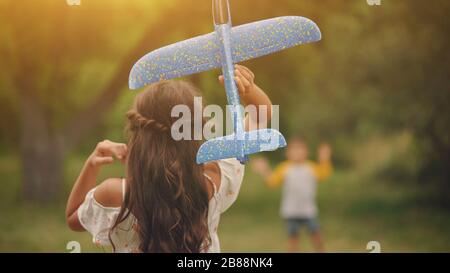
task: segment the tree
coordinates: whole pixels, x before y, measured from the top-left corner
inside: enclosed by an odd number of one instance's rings
[[[134,62],[150,50],[160,47],[166,39],[178,31],[179,21],[174,18],[190,18],[190,28],[182,28],[183,32],[196,31],[204,17],[197,15],[206,13],[201,9],[189,9],[190,3],[186,1],[171,2],[167,0],[165,7],[138,11],[139,7],[125,13],[129,17],[121,16],[129,7],[119,1],[104,3],[84,3],[78,7],[67,6],[65,1],[16,1],[10,0],[0,6],[0,15],[2,22],[2,38],[5,42],[0,50],[2,65],[0,69],[2,76],[1,88],[10,94],[17,103],[14,107],[18,114],[20,149],[22,168],[23,192],[25,200],[51,201],[57,199],[62,181],[62,173],[65,156],[94,128],[100,124],[103,118],[127,85],[129,72]],[[154,22],[147,20],[137,22],[144,26],[138,35],[143,36],[133,45],[128,48],[107,46],[114,40],[133,39],[128,28],[134,27],[140,29],[135,25],[130,25],[128,21],[136,15],[140,18],[153,18]],[[82,67],[89,66],[100,69],[90,81],[88,87],[97,87],[99,90],[84,90],[84,95],[74,94],[77,84],[86,72]],[[105,72],[111,71],[107,77],[101,75]],[[123,29],[115,32],[114,27]],[[105,65],[114,69],[105,69]]]

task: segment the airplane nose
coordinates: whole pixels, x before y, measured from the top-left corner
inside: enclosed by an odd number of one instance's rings
[[[212,0],[213,4],[213,16],[215,25],[221,25],[230,23],[229,1],[227,0]]]

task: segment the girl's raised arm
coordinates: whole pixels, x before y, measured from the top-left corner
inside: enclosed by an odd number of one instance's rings
[[[74,185],[67,202],[66,211],[66,219],[68,224],[71,229],[80,231],[84,230],[77,218],[77,211],[79,207],[83,202],[87,193],[96,186],[97,177],[101,167],[104,165],[110,164],[114,162],[114,157],[118,159],[123,163],[125,163],[127,152],[127,146],[124,144],[111,142],[111,141],[106,140],[99,143],[94,151],[86,161],[82,170]],[[111,198],[115,198],[112,195]]]
[[[244,66],[240,65],[235,65],[235,81],[237,85],[239,91],[241,102],[244,106],[253,105],[256,107],[256,116],[248,115],[245,120],[245,127],[246,131],[266,128],[268,124],[272,117],[272,103],[270,99],[267,95],[261,88],[256,85],[254,81],[255,77],[254,73],[248,68]],[[219,81],[224,85],[224,80],[223,76],[219,76]],[[260,109],[266,110],[265,113],[261,111],[265,115],[260,115]]]

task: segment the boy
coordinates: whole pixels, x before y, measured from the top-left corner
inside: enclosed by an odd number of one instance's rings
[[[287,161],[283,162],[272,172],[266,158],[257,158],[252,161],[252,166],[255,172],[263,176],[269,186],[276,187],[283,183],[284,184],[282,196],[281,209],[281,215],[286,222],[289,239],[288,240],[288,251],[293,252],[298,252],[298,236],[300,227],[305,225],[308,227],[314,247],[317,252],[323,252],[324,249],[318,222],[318,211],[316,203],[316,182],[327,179],[331,174],[333,168],[331,162],[331,147],[327,144],[321,144],[318,150],[318,164],[308,160],[308,148],[304,140],[298,137],[294,137],[289,142],[286,152]]]

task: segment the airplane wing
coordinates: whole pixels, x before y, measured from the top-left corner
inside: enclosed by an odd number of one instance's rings
[[[129,85],[130,89],[137,89],[149,84],[164,80],[173,79],[214,69],[221,67],[220,42],[215,32],[197,37],[164,47],[149,53],[139,60],[134,66],[131,71],[129,79]],[[231,33],[233,57],[233,61],[237,63],[266,55],[302,44],[314,42],[321,39],[321,34],[320,30],[314,22],[304,17],[292,16],[288,17],[280,17],[247,24],[232,28]]]
[[[129,79],[129,85],[130,89],[137,89],[149,84],[157,82],[161,80],[166,80],[198,73],[221,67],[220,48],[217,41],[215,32],[180,42],[161,48],[149,53],[140,59],[133,67]]]
[[[236,63],[267,55],[299,45],[319,41],[321,38],[321,32],[317,25],[312,21],[304,17],[292,16],[287,17],[280,17],[243,25],[236,27],[232,29],[233,61]]]

